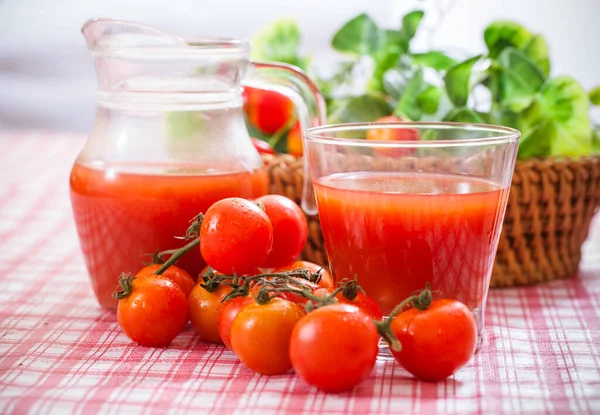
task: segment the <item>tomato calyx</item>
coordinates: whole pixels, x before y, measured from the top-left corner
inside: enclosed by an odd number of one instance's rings
[[[132,294],[133,290],[133,280],[136,279],[136,276],[129,273],[122,273],[119,277],[118,282],[119,280],[119,287],[116,288],[112,295],[113,298],[120,300],[128,297]]]
[[[410,297],[415,297],[410,302],[410,306],[417,309],[421,311],[427,310],[430,306],[433,299],[433,293],[430,288],[430,283],[427,281],[425,289],[416,293]],[[404,310],[400,309],[397,313],[394,314],[394,309],[389,317],[395,316],[400,312]]]
[[[308,300],[305,305],[305,311],[308,313],[316,309],[327,305],[334,304],[338,302],[335,296],[344,289],[339,287],[328,295],[324,296],[318,296],[313,294],[311,288],[292,278],[278,277],[274,279],[264,279],[259,282],[262,284],[257,294],[261,301],[267,302],[271,299],[285,293],[295,294]],[[300,270],[295,270],[282,273],[281,274],[288,274]],[[259,302],[258,297],[256,302]],[[307,271],[306,269],[301,269]]]
[[[391,329],[391,323],[395,317],[403,311],[409,306],[422,311],[428,309],[433,299],[433,294],[430,288],[430,284],[428,281],[424,290],[417,291],[397,305],[390,314],[387,320],[381,322],[379,321],[374,321],[375,324],[380,335],[388,342],[389,346],[393,351],[398,352],[402,350],[402,345]]]
[[[340,287],[342,287],[342,295],[349,300],[353,301],[357,297],[359,292],[366,295],[366,293],[362,287],[358,283],[356,274],[353,280],[347,280],[345,279],[340,281]]]
[[[191,222],[191,223],[187,230],[185,235],[182,239],[190,240],[199,237],[200,233],[200,229],[203,221],[203,215],[204,214],[200,213],[189,221]]]

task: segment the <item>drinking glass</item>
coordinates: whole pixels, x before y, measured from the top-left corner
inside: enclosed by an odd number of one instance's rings
[[[336,280],[358,278],[358,283],[379,305],[386,317],[397,304],[417,290],[425,288],[427,281],[438,296],[459,300],[468,306],[475,318],[478,330],[478,350],[482,339],[486,298],[513,173],[520,133],[514,129],[496,126],[453,123],[415,123],[388,124],[365,123],[322,126],[305,130],[304,135],[306,179],[303,206],[308,213],[318,213],[331,270]],[[374,136],[396,137],[395,140],[369,140]]]

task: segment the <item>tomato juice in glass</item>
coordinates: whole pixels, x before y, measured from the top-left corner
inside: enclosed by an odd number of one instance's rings
[[[486,292],[500,228],[501,215],[498,206],[506,202],[507,190],[485,181],[448,175],[356,172],[329,176],[316,181],[315,188],[321,223],[332,272],[337,279],[357,275],[361,286],[381,307],[384,315],[389,314],[396,305],[430,282],[433,290],[439,290],[446,296],[459,300],[478,313]]]
[[[306,165],[312,184],[304,194],[303,207],[310,213],[318,213],[331,271],[336,280],[358,277],[358,283],[381,307],[384,315],[388,315],[396,305],[427,284],[441,297],[456,299],[466,304],[475,316],[481,341],[485,303],[515,162],[519,131],[501,127],[447,123],[403,123],[399,124],[344,124],[308,129],[304,134]],[[411,128],[417,141],[363,140],[368,130],[382,128]]]
[[[179,248],[187,242],[174,237],[184,235],[189,225],[189,221],[199,213],[204,212],[216,201],[229,197],[257,198],[268,193],[268,173],[262,168],[251,171],[206,174],[178,173],[187,171],[180,166],[158,169],[154,166],[141,166],[137,169],[113,167],[97,168],[76,163],[72,170],[70,183],[72,206],[81,246],[94,290],[100,304],[108,308],[115,308],[118,302],[110,296],[117,285],[117,277],[123,272],[137,273],[144,262],[151,262],[151,257],[143,254],[151,254],[159,250]],[[191,250],[177,263],[195,278],[205,265],[198,248]]]

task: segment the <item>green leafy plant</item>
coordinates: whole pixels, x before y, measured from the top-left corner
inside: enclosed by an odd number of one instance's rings
[[[590,105],[600,105],[600,86],[586,93],[577,81],[567,76],[552,77],[548,48],[544,37],[512,21],[496,21],[487,26],[482,36],[488,52],[461,61],[440,50],[414,52],[410,45],[418,32],[425,12],[414,11],[404,15],[396,28],[382,28],[367,14],[361,14],[348,21],[333,36],[331,46],[345,58],[328,78],[318,77],[313,67],[308,67],[308,59],[299,55],[300,32],[296,23],[290,19],[276,21],[261,31],[254,40],[255,57],[298,65],[308,70],[318,83],[326,97],[330,122],[372,121],[391,114],[407,120],[438,120],[477,123],[492,123],[518,128],[522,133],[519,158],[558,156],[576,157],[600,151],[600,126],[591,124]],[[352,87],[356,82],[357,70],[366,66],[371,69],[360,91]],[[487,90],[488,101],[482,103],[478,96],[477,91]]]

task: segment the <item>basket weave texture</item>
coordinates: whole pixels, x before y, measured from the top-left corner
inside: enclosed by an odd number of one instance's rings
[[[512,182],[507,208],[491,278],[491,287],[497,287],[533,284],[565,278],[576,275],[581,257],[581,246],[587,237],[592,218],[600,206],[600,155],[576,159],[533,159],[517,162]],[[283,195],[299,203],[302,194],[304,173],[301,159],[285,154],[263,157],[271,179],[271,193]],[[320,264],[327,265],[327,258],[318,216],[308,216],[309,236],[302,258]]]

